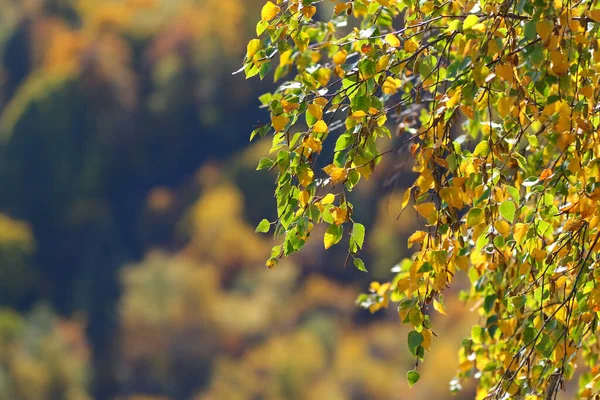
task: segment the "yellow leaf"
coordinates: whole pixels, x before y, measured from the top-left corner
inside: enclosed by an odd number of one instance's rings
[[[403,292],[409,288],[410,286],[410,279],[406,278],[404,279],[400,279],[396,284],[396,285],[398,292]]]
[[[419,230],[414,233],[409,237],[408,242],[408,248],[412,248],[413,244],[422,242],[427,235],[427,232],[421,231]]]
[[[318,63],[318,62],[321,58],[321,53],[318,51],[312,51],[310,55],[313,63]]]
[[[531,253],[531,254],[535,260],[540,261],[544,260],[546,258],[547,252],[545,249],[534,249]]]
[[[330,69],[326,68],[319,68],[315,73],[315,77],[321,86],[326,86],[330,80],[332,71]]]
[[[387,69],[388,68],[389,60],[389,56],[387,55],[383,55],[377,60],[376,67],[376,71],[379,72]]]
[[[593,10],[589,10],[589,17],[595,21],[598,22],[600,22],[600,9],[595,9]]]
[[[314,172],[309,168],[303,168],[299,171],[298,176],[298,178],[302,186],[306,187],[311,184],[314,178]]]
[[[504,97],[499,99],[497,105],[497,109],[499,113],[503,118],[508,116],[511,110],[513,105],[513,100],[508,97]]]
[[[583,221],[579,220],[570,219],[565,222],[565,223],[563,227],[563,231],[575,231],[580,228],[583,224]]]
[[[504,220],[497,220],[494,225],[494,226],[499,233],[505,238],[510,234],[510,226],[508,222]]]
[[[323,167],[323,171],[328,174],[331,178],[332,184],[335,185],[342,182],[346,179],[348,175],[348,171],[344,168],[338,167],[334,164],[331,164],[324,168]]]
[[[513,68],[511,64],[502,64],[496,66],[495,71],[496,75],[500,76],[503,79],[507,81],[512,82],[513,78]]]
[[[312,18],[316,13],[317,10],[315,6],[306,6],[302,8],[302,14],[308,19]]]
[[[297,103],[291,103],[284,99],[281,102],[281,104],[285,112],[288,113],[299,108],[301,104]]]
[[[432,339],[433,341],[433,336],[432,331],[426,328],[424,328],[421,333],[423,337],[423,341],[421,345],[422,345],[424,349],[430,351],[431,345]]]
[[[347,209],[336,207],[331,212],[333,218],[336,225],[340,225],[347,221],[348,219],[348,214]]]
[[[334,14],[336,15],[340,14],[346,10],[347,8],[347,7],[346,3],[338,3],[334,8]]]
[[[290,120],[291,119],[283,115],[280,115],[272,117],[272,124],[274,128],[277,132],[284,130],[287,124]]]
[[[433,299],[433,305],[434,309],[440,313],[440,314],[447,315],[447,313],[443,305],[435,299]]]
[[[258,39],[251,39],[247,46],[247,57],[248,59],[252,59],[255,54],[260,50],[262,46],[262,42]]]
[[[395,94],[397,90],[396,82],[395,82],[394,78],[390,77],[387,77],[384,82],[382,86],[382,91],[384,94],[391,95]]]
[[[314,103],[322,107],[322,108],[326,106],[328,104],[328,100],[324,97],[319,97],[314,100]]]
[[[301,192],[300,191],[299,200],[302,207],[306,206],[310,200],[310,193],[306,190],[305,190]]]
[[[454,94],[446,103],[447,108],[449,109],[453,108],[458,104],[459,104],[461,97],[461,91],[459,88]]]
[[[414,206],[415,210],[422,216],[428,220],[429,220],[431,216],[432,218],[436,212],[436,210],[435,205],[431,202],[425,202],[427,203],[422,203]]]
[[[261,11],[261,17],[262,21],[269,21],[276,17],[280,10],[281,9],[270,1],[268,1],[263,7]]]
[[[317,138],[312,137],[314,136],[308,136],[303,142],[303,147],[304,147],[311,150],[316,153],[320,153],[322,149],[322,141]]]
[[[331,193],[326,194],[321,201],[321,204],[325,205],[330,204],[332,204],[335,199],[335,195]]]
[[[552,62],[551,71],[556,75],[563,75],[567,73],[569,69],[569,64],[566,56],[558,51],[552,51],[550,55]]]
[[[355,112],[350,116],[350,118],[355,119],[359,119],[367,115],[365,111],[360,110]]]
[[[396,35],[390,33],[385,36],[385,40],[389,45],[393,47],[398,48],[400,47],[400,41]]]
[[[328,131],[328,127],[326,123],[322,120],[320,120],[316,122],[313,127],[313,131],[316,133],[327,133]]]
[[[459,269],[466,272],[468,270],[469,262],[469,258],[466,256],[457,256],[454,261],[454,262]]]
[[[332,57],[333,62],[337,65],[341,65],[345,63],[347,58],[347,54],[348,54],[346,50],[342,49],[334,54]]]
[[[515,231],[514,236],[517,242],[517,243],[521,244],[529,228],[529,226],[525,224],[521,223],[517,223],[515,226]]]
[[[314,117],[318,120],[321,120],[323,116],[323,111],[322,107],[316,104],[309,104],[308,107],[308,112]]]
[[[406,50],[408,52],[413,53],[417,51],[419,47],[419,46],[418,42],[413,39],[412,39],[404,42],[404,50]]]
[[[481,33],[485,32],[487,28],[485,24],[481,23],[476,23],[471,29],[474,31]]]
[[[441,198],[454,208],[461,209],[464,205],[462,193],[460,188],[456,186],[442,188],[439,193]]]
[[[407,188],[405,192],[404,192],[402,204],[402,210],[404,210],[408,204],[410,200],[411,190],[411,188]]]
[[[425,14],[428,14],[433,10],[434,6],[434,2],[432,1],[428,1],[422,6],[421,7],[421,12]]]
[[[306,32],[302,31],[300,31],[297,35],[293,36],[293,38],[292,39],[300,51],[303,52],[307,49],[310,42],[310,37]]]
[[[433,182],[433,178],[432,171],[428,168],[427,168],[422,171],[420,176],[417,179],[415,183],[416,185],[419,189],[421,193],[427,192],[430,188]]]
[[[291,49],[281,53],[280,58],[280,67],[286,66],[286,65],[290,64],[290,59],[292,54],[292,50]]]
[[[541,21],[536,24],[536,30],[537,32],[544,42],[548,41],[553,30],[554,26],[554,25],[551,21],[545,20],[546,21]]]
[[[592,98],[594,94],[594,88],[592,85],[589,85],[585,86],[580,89],[580,93],[584,96],[588,98]]]

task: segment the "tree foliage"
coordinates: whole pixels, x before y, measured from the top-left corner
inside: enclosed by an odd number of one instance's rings
[[[412,327],[407,346],[419,364],[436,336],[429,312],[445,313],[443,294],[459,272],[467,275],[472,285],[460,297],[479,311],[481,322],[463,342],[457,378],[451,388],[458,391],[464,379],[478,378],[478,398],[553,398],[580,363],[590,367],[580,378],[580,396],[591,397],[600,389],[597,328],[600,305],[599,233],[600,209],[599,133],[600,11],[597,1],[541,0],[362,0],[329,2],[289,0],[265,3],[256,29],[257,37],[249,42],[243,69],[247,77],[265,77],[272,68],[279,88],[259,98],[272,120],[252,131],[252,138],[273,133],[272,156],[261,160],[258,169],[278,170],[276,191],[277,221],[262,221],[256,231],[267,232],[272,228],[283,243],[273,248],[267,267],[303,248],[315,223],[327,224],[323,240],[326,249],[348,237],[348,257],[358,269],[367,270],[359,256],[365,240],[365,227],[354,219],[349,194],[362,179],[369,179],[383,156],[408,148],[414,160],[415,181],[405,192],[403,208],[411,204],[426,226],[410,235],[408,245],[417,249],[411,258],[398,263],[389,282],[371,284],[370,293],[359,296],[358,304],[374,311],[396,302],[401,320]],[[411,386],[419,380],[418,371],[409,371],[407,378]]]

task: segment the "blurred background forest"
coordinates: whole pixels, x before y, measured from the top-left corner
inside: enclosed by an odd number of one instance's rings
[[[367,226],[367,275],[344,263],[343,249],[323,251],[322,230],[315,229],[307,251],[267,272],[264,264],[274,243],[271,237],[253,233],[261,218],[273,219],[274,203],[272,196],[274,174],[254,172],[258,160],[268,151],[269,143],[247,143],[252,127],[269,117],[259,109],[258,95],[273,88],[273,84],[230,74],[241,66],[247,40],[253,36],[263,0],[0,0],[0,400],[46,400],[121,399],[125,400],[386,399],[448,398],[448,384],[455,372],[459,344],[474,317],[462,303],[446,299],[450,316],[437,318],[433,326],[445,336],[433,344],[431,356],[419,368],[422,382],[408,393],[404,373],[415,365],[406,348],[406,334],[393,310],[374,314],[356,308],[354,300],[374,279],[385,279],[393,265],[408,255],[405,237],[420,224],[412,211],[399,216],[403,185],[410,180],[410,167],[392,156],[383,162],[389,164],[354,194],[363,205],[354,217]],[[333,2],[318,10],[329,15]],[[466,387],[465,399],[474,394]]]

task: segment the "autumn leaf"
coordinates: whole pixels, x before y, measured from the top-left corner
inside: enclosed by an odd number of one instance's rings
[[[248,43],[247,47],[247,51],[246,58],[248,59],[252,59],[256,53],[261,50],[262,46],[262,44],[261,40],[257,39],[253,39]]]
[[[550,21],[541,21],[536,24],[536,30],[544,42],[548,41],[552,32],[554,28],[554,24]]]
[[[322,120],[318,120],[313,127],[313,132],[318,133],[327,133],[328,131],[328,127],[326,123]]]
[[[344,168],[338,167],[334,164],[331,164],[326,167],[322,169],[326,174],[330,176],[332,185],[336,185],[341,182],[345,181],[348,175],[348,170]]]
[[[436,214],[436,208],[434,204],[430,202],[425,202],[427,203],[422,203],[414,206],[415,210],[422,216],[426,219],[428,220]]]
[[[419,243],[421,242],[426,238],[428,234],[426,232],[422,231],[416,231],[409,237],[408,242],[408,246],[406,247],[411,248],[415,243]]]
[[[413,39],[409,39],[411,40],[406,40],[404,43],[404,50],[405,50],[410,53],[412,53],[416,52],[419,48],[419,43]]]
[[[274,116],[272,119],[272,125],[277,132],[283,131],[287,125],[290,120],[291,119],[283,115],[277,115],[279,116]]]
[[[322,119],[323,115],[323,111],[322,107],[318,105],[313,103],[308,105],[308,111],[315,119],[320,120]]]
[[[347,58],[347,56],[348,54],[346,50],[342,49],[334,54],[332,57],[333,62],[337,65],[341,65],[345,63]]]
[[[324,236],[324,245],[325,249],[328,249],[339,242],[342,237],[343,230],[342,226],[339,226],[334,224],[329,226]]]
[[[484,221],[484,213],[482,209],[478,208],[474,208],[470,209],[467,215],[467,226],[472,227],[478,225]]]
[[[399,48],[401,44],[400,45],[400,41],[396,35],[392,34],[387,34],[385,37],[385,41],[391,46],[397,48]]]
[[[387,77],[384,82],[382,86],[382,92],[388,95],[392,95],[396,93],[397,89],[396,83],[393,77]]]
[[[434,309],[440,313],[440,314],[447,315],[447,313],[443,304],[439,302],[435,299],[433,299],[433,305]]]
[[[347,209],[342,208],[338,207],[335,207],[331,212],[333,218],[336,225],[340,225],[347,221],[348,219],[348,214]]]
[[[514,77],[513,72],[513,68],[511,64],[501,64],[496,66],[495,71],[496,75],[500,77],[506,81],[512,81]]]
[[[322,150],[322,145],[321,140],[312,136],[308,136],[303,142],[303,146],[308,149],[316,153],[320,153]]]
[[[333,203],[335,199],[335,195],[331,193],[329,193],[325,195],[321,201],[322,204],[324,205],[331,204]]]
[[[591,335],[586,335],[600,311],[599,277],[593,272],[596,252],[600,251],[599,169],[597,85],[600,78],[596,22],[600,22],[600,10],[591,2],[579,2],[523,0],[512,5],[480,0],[426,1],[336,1],[334,17],[309,25],[299,23],[303,8],[315,5],[310,2],[282,3],[293,17],[264,28],[263,42],[244,66],[247,76],[265,75],[267,58],[279,51],[282,55],[276,78],[289,74],[278,88],[260,99],[273,115],[282,114],[295,122],[304,113],[309,130],[274,134],[271,154],[277,150],[277,160],[260,161],[265,169],[278,165],[277,190],[278,231],[291,254],[293,235],[308,223],[324,221],[330,225],[329,246],[337,240],[335,227],[351,226],[347,260],[364,270],[359,254],[365,236],[353,219],[362,197],[351,194],[371,176],[377,184],[398,167],[398,181],[405,196],[392,202],[405,210],[412,198],[419,222],[426,227],[407,232],[411,256],[395,265],[388,280],[372,284],[370,290],[359,297],[357,304],[372,312],[396,306],[403,323],[411,327],[407,340],[409,351],[419,366],[429,349],[437,319],[426,314],[430,307],[445,315],[442,295],[454,293],[453,281],[467,277],[472,285],[459,295],[481,318],[460,350],[458,374],[453,391],[477,372],[477,397],[553,397],[559,382],[573,376],[581,360],[593,359],[597,352]],[[312,168],[320,162],[330,179],[301,179],[302,168]],[[338,194],[315,201],[307,196],[341,183]],[[577,395],[583,398],[592,397],[594,383],[586,379]],[[412,167],[415,181],[405,182],[400,171],[406,160]],[[335,130],[328,160],[322,144],[308,141],[313,138],[324,141]],[[406,375],[411,386],[420,378],[415,370]],[[509,370],[519,378],[505,381],[502,374]],[[347,17],[353,18],[351,30],[345,27]],[[301,106],[289,110],[284,100]],[[527,371],[512,371],[520,365],[527,365]],[[325,108],[328,112],[328,123],[322,122]],[[559,372],[547,365],[563,365]]]
[[[307,167],[300,170],[298,174],[298,178],[300,182],[301,185],[305,187],[309,186],[312,182],[314,178],[314,173],[311,169]]]
[[[600,9],[592,9],[594,10],[589,10],[588,13],[589,17],[595,21],[596,22],[600,22]]]
[[[459,187],[453,186],[451,187],[444,188],[440,190],[440,197],[450,205],[455,208],[460,209],[464,206],[463,198],[462,193]]]
[[[261,17],[262,21],[269,21],[276,17],[279,12],[280,12],[280,8],[274,4],[270,1],[268,1],[263,7],[261,11]]]

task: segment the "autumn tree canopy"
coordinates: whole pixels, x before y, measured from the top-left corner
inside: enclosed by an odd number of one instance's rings
[[[267,267],[301,249],[308,240],[323,240],[326,249],[339,243],[347,232],[348,259],[360,270],[368,270],[359,256],[365,239],[365,226],[354,220],[348,193],[374,172],[383,157],[393,157],[400,148],[413,155],[416,180],[406,191],[402,208],[411,207],[422,217],[424,227],[411,235],[407,245],[416,249],[411,259],[400,261],[388,282],[372,284],[369,293],[360,296],[357,303],[374,311],[396,302],[401,321],[414,329],[408,336],[408,348],[417,361],[406,377],[411,385],[419,381],[418,366],[433,341],[443,336],[430,321],[430,310],[445,314],[443,295],[457,274],[467,274],[472,286],[460,295],[482,316],[462,345],[457,379],[451,383],[452,390],[460,390],[463,379],[478,379],[477,398],[554,398],[565,382],[580,368],[580,395],[589,399],[600,392],[599,346],[597,332],[600,307],[599,223],[600,219],[600,110],[598,85],[600,76],[600,5],[597,0],[369,0],[339,1],[290,0],[265,3],[256,30],[257,38],[249,42],[243,70],[247,77],[273,75],[280,87],[260,98],[272,119],[252,132],[252,138],[272,134],[272,150],[257,168],[278,171],[275,195],[278,219],[261,221],[257,232],[274,232],[281,243],[273,248]],[[308,236],[315,224],[327,224],[323,239]]]

